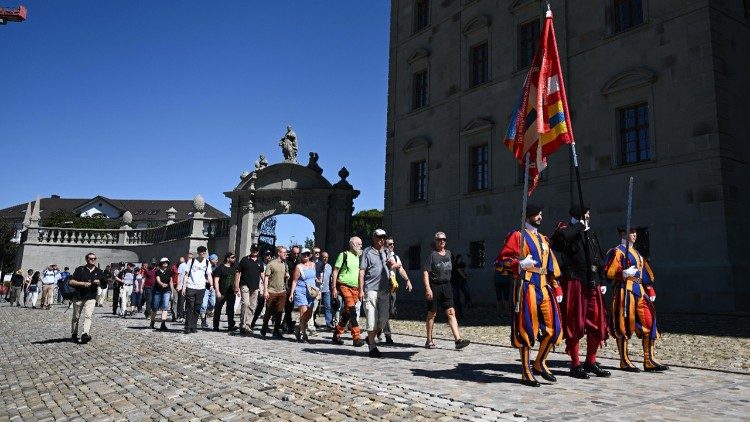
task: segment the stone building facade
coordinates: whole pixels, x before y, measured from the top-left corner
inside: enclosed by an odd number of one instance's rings
[[[615,227],[625,222],[627,178],[635,176],[634,223],[643,226],[641,247],[646,250],[655,270],[659,309],[678,311],[750,312],[749,261],[742,246],[750,234],[750,170],[747,150],[750,116],[750,5],[749,1],[607,0],[599,2],[550,1],[579,157],[585,201],[592,206],[593,226],[606,246],[618,243]],[[396,236],[399,254],[414,272],[429,251],[434,231],[446,231],[452,252],[469,255],[471,285],[477,298],[492,299],[492,263],[507,233],[520,225],[521,181],[519,166],[502,142],[543,24],[545,5],[538,0],[392,0],[386,149],[385,226]],[[557,221],[566,220],[573,190],[570,154],[565,147],[553,155],[532,200],[546,204],[542,232],[551,233]]]

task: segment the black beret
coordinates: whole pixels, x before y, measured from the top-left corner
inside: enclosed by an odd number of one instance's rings
[[[530,203],[531,204],[527,204],[526,211],[526,217],[530,217],[534,216],[538,214],[543,210],[544,206],[544,205],[540,204],[536,204]]]
[[[585,214],[587,212],[590,210],[590,207],[584,205],[582,208],[580,205],[575,205],[570,208],[569,213],[570,216],[580,220]]]

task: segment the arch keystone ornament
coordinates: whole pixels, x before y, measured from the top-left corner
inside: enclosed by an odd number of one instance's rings
[[[296,162],[296,150],[293,163],[288,155],[289,149],[285,149],[281,144],[285,161],[256,168],[251,177],[244,177],[233,190],[223,193],[232,201],[228,245],[228,249],[239,256],[248,255],[252,244],[258,242],[261,223],[268,218],[283,214],[299,214],[309,219],[314,227],[315,244],[327,250],[338,251],[346,247],[351,231],[351,221],[353,209],[353,200],[360,194],[346,180],[350,173],[343,167],[338,174],[340,179],[335,185],[322,176],[323,170],[317,165],[318,153],[311,153],[309,165],[302,165]],[[289,127],[297,148],[299,146],[296,135]],[[291,140],[288,132],[282,140]]]

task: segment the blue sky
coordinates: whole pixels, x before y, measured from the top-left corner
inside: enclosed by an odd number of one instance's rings
[[[387,88],[389,1],[280,1],[270,2],[254,1],[197,2],[193,1],[22,1],[28,9],[27,22],[0,26],[3,89],[0,95],[1,147],[5,152],[0,171],[0,178],[5,181],[0,198],[0,208],[30,200],[37,195],[89,198],[99,194],[114,198],[190,199],[200,192],[208,202],[228,213],[229,202],[222,192],[231,190],[262,152],[272,164],[283,159],[277,143],[291,123],[300,141],[300,161],[306,164],[309,151],[318,151],[325,176],[335,182],[341,165],[350,169],[349,181],[362,192],[355,204],[355,210],[383,207],[383,189]],[[304,239],[313,229],[304,217],[286,218],[279,225],[279,239]]]

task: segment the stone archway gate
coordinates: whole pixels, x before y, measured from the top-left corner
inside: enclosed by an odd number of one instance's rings
[[[313,224],[316,245],[334,253],[346,247],[351,231],[351,221],[353,209],[353,200],[360,194],[346,180],[349,174],[345,167],[338,172],[340,180],[332,185],[322,174],[323,170],[317,165],[317,154],[311,153],[310,165],[305,166],[288,161],[268,166],[263,157],[256,164],[256,170],[251,173],[245,172],[241,177],[241,181],[234,190],[224,193],[232,200],[229,227],[228,250],[233,251],[239,256],[248,255],[252,244],[258,241],[260,223],[266,218],[282,214],[297,214],[307,217]]]

